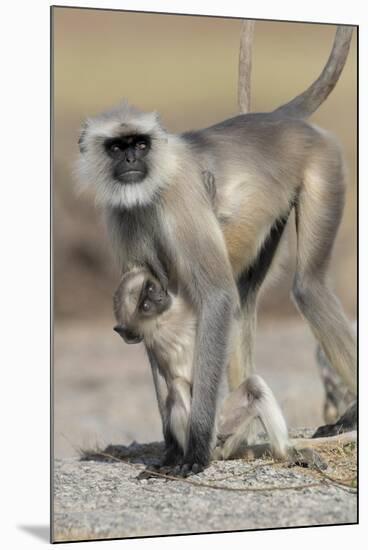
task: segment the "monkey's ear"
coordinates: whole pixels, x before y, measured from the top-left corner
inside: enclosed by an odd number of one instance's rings
[[[210,199],[213,201],[216,199],[216,191],[217,193],[215,182],[215,178],[213,173],[207,170],[201,171],[202,177],[206,191]]]
[[[151,114],[153,121],[153,127],[159,128],[160,137],[163,138],[167,138],[168,131],[164,126],[161,119],[161,115],[156,111],[155,111],[151,113]]]
[[[156,124],[158,124],[162,129],[163,127],[163,126],[162,122],[161,117],[158,111],[154,111],[152,114],[154,118]]]
[[[86,146],[85,139],[88,127],[88,122],[87,120],[82,123],[80,132],[78,142],[79,149],[81,154],[85,153],[87,149]]]

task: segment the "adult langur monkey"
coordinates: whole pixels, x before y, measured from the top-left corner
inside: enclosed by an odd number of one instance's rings
[[[339,146],[329,134],[303,120],[317,109],[333,88],[345,63],[352,32],[350,28],[338,27],[331,55],[320,77],[302,94],[273,112],[240,115],[205,129],[177,135],[170,134],[161,125],[155,113],[143,113],[125,103],[86,122],[80,136],[80,175],[85,182],[95,184],[97,198],[104,207],[112,242],[123,273],[138,265],[148,266],[163,286],[174,292],[179,289],[193,306],[198,317],[194,363],[192,406],[187,449],[182,468],[197,471],[206,466],[211,456],[218,389],[227,365],[230,327],[237,305],[239,295],[245,319],[253,317],[260,285],[269,267],[292,208],[296,210],[297,261],[293,292],[294,299],[330,361],[350,388],[355,392],[356,346],[350,326],[337,299],[326,282],[326,273],[333,244],[343,210],[345,190],[343,161]],[[215,175],[217,219],[205,191],[201,175],[204,169]],[[235,386],[245,379],[251,366],[246,357],[240,368],[231,364],[230,381]],[[150,360],[160,403],[160,379],[155,358],[151,355]],[[252,332],[244,322],[244,350],[251,349]],[[164,436],[168,449],[173,442],[168,431]]]

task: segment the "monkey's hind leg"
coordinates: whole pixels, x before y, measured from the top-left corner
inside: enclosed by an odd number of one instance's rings
[[[299,310],[308,323],[314,335],[320,344],[330,364],[334,367],[353,394],[356,395],[356,343],[352,328],[342,309],[341,304],[331,289],[327,280],[326,274],[334,241],[343,211],[345,190],[341,165],[336,157],[329,157],[325,165],[307,171],[296,208],[297,254],[296,273],[293,286],[293,297]]]
[[[317,347],[316,358],[319,368],[325,392],[324,413],[324,420],[328,425],[338,423],[339,419],[354,401],[354,395],[346,386],[337,372],[330,364],[326,358],[320,346]]]
[[[230,394],[224,404],[219,423],[219,441],[225,441],[215,450],[214,458],[228,459],[236,457],[245,445],[249,445],[249,435],[255,422],[259,419],[269,437],[271,452],[274,457],[280,459],[286,458],[289,446],[287,426],[280,408],[271,390],[262,378],[257,375],[252,375],[236,390]]]
[[[234,390],[254,372],[254,348],[257,318],[257,313],[258,297],[263,284],[268,273],[274,262],[290,213],[291,206],[286,214],[275,221],[258,254],[251,265],[248,265],[238,277],[237,281],[241,310],[240,316],[236,321],[233,339],[234,345],[228,368],[228,378],[230,390]]]
[[[254,371],[254,347],[257,312],[257,296],[255,291],[242,306],[241,312],[239,312],[239,318],[234,321],[234,326],[232,336],[232,348],[227,369],[228,384],[230,391],[236,390]]]

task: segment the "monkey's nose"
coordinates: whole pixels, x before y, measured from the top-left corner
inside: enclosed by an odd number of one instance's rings
[[[135,155],[133,151],[127,150],[126,153],[126,162],[129,163],[133,163],[137,160],[136,159]]]

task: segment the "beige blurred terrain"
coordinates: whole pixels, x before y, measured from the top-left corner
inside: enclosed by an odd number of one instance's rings
[[[177,132],[207,126],[237,113],[237,90],[240,20],[203,17],[158,15],[60,8],[53,11],[54,41],[54,145],[53,189],[55,354],[54,359],[55,385],[55,429],[57,454],[63,456],[74,454],[73,447],[94,443],[128,442],[132,439],[148,440],[159,438],[159,425],[152,385],[143,352],[138,346],[125,347],[112,331],[111,296],[118,280],[103,225],[91,194],[77,195],[72,175],[80,124],[87,116],[94,115],[124,98],[144,110],[158,110],[167,129]],[[292,423],[312,426],[321,421],[322,391],[314,361],[314,343],[305,325],[301,321],[289,299],[291,269],[278,284],[265,292],[261,302],[257,356],[260,372],[267,374]],[[257,21],[255,33],[252,81],[252,111],[271,110],[301,92],[318,76],[330,52],[335,31],[335,26]],[[341,142],[346,155],[348,178],[347,202],[331,266],[331,278],[349,316],[355,319],[357,258],[356,118],[356,32],[354,32],[350,53],[340,81],[326,102],[312,118],[313,122],[333,132]]]
[[[134,440],[142,443],[162,440],[162,429],[148,361],[142,345],[126,345],[111,329],[111,322],[107,319],[97,323],[76,322],[62,325],[55,332],[54,413],[55,457],[78,456],[79,449],[104,448],[109,444],[129,444]],[[285,415],[289,428],[313,428],[323,423],[323,390],[317,366],[314,359],[315,345],[311,334],[302,322],[284,321],[277,324],[277,330],[273,322],[263,322],[258,333],[256,351],[257,370],[271,386]]]

